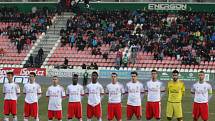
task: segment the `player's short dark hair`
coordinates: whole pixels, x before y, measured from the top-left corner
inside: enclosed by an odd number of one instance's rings
[[[179,71],[177,70],[175,70],[171,73],[175,74],[173,73],[179,74]]]
[[[139,74],[135,71],[133,71],[132,70],[131,75],[133,74],[137,75]]]
[[[157,74],[157,70],[153,69],[153,70],[150,71],[152,72],[156,72]]]
[[[59,77],[55,75],[54,77],[53,75],[53,78],[57,78]]]
[[[205,72],[203,71],[199,71],[199,73],[201,73],[205,74]]]
[[[13,71],[8,71],[7,74],[9,74],[14,75]]]
[[[93,74],[91,75],[96,74],[98,77],[98,73],[95,71],[91,73]]]
[[[36,73],[34,72],[30,72],[30,75],[34,75],[32,76],[36,77]]]
[[[78,74],[73,74],[73,77],[78,77]]]
[[[118,76],[118,74],[114,72],[110,75],[114,75]]]

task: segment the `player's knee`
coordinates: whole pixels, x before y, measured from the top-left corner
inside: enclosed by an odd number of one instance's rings
[[[167,117],[167,120],[171,121],[173,119],[171,117]]]

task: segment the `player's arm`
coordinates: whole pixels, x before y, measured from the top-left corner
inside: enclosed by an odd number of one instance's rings
[[[160,92],[161,90],[161,99],[165,94],[166,90],[164,85],[165,84],[161,83]]]
[[[194,95],[195,93],[195,89],[194,84],[191,88],[191,94]]]
[[[67,86],[66,93],[67,98],[69,98],[69,88]]]
[[[125,93],[125,89],[123,85],[121,83],[121,95],[122,93],[121,97],[123,100]]]
[[[101,84],[100,88],[100,92],[101,100],[103,99],[105,94],[104,89]]]
[[[128,86],[126,84],[125,89],[124,97],[125,96],[129,95],[128,94]]]
[[[88,86],[86,86],[85,93],[86,96],[90,95],[89,94],[89,90]]]
[[[3,87],[2,91],[4,96],[5,96],[5,85],[3,85]]]
[[[48,90],[47,89],[46,94],[47,100],[49,100],[50,94],[49,87]]]
[[[212,97],[212,87],[209,83],[208,90],[208,99],[209,101]]]
[[[40,85],[38,85],[37,93],[39,100],[42,96],[42,90]]]
[[[145,90],[143,85],[141,83],[141,88],[140,86],[141,91],[140,89],[141,95],[141,99],[143,99],[144,98]]]
[[[80,92],[81,96],[81,101],[85,95],[85,93],[83,87],[81,89],[81,94]]]
[[[65,99],[66,97],[66,93],[63,87],[61,87],[61,95],[62,99]]]
[[[19,85],[17,83],[16,86],[16,93],[19,98],[20,95],[20,91],[21,93]]]
[[[185,93],[185,85],[182,81],[182,97]]]

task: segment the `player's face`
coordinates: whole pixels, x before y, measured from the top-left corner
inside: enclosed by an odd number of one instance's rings
[[[116,83],[117,81],[117,76],[116,75],[112,75],[112,83]]]
[[[60,80],[56,77],[55,77],[52,79],[53,85],[58,85],[59,81]]]
[[[202,81],[204,81],[205,75],[204,73],[199,73],[198,77],[199,75],[199,80]]]
[[[176,81],[178,80],[178,74],[177,73],[173,73],[172,76],[173,76],[173,80]]]
[[[76,85],[78,82],[78,77],[73,77],[73,79],[72,80],[74,85]]]
[[[34,82],[35,78],[34,75],[29,75],[29,78],[30,82]]]
[[[7,74],[8,81],[11,82],[13,81],[13,75],[11,74]]]
[[[98,78],[97,74],[92,74],[92,82],[95,83],[97,82],[97,78]]]
[[[157,72],[152,72],[151,75],[152,75],[152,79],[155,80],[157,79]]]
[[[137,80],[137,75],[136,74],[132,74],[131,77],[133,82],[136,82]]]

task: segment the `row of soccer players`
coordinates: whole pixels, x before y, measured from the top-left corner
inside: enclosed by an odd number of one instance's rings
[[[78,75],[74,73],[72,80],[72,84],[68,86],[65,92],[63,87],[59,85],[59,80],[57,76],[52,77],[52,85],[48,89],[45,95],[49,98],[48,108],[48,117],[49,121],[56,119],[60,121],[62,120],[62,99],[68,96],[69,99],[67,115],[68,121],[70,121],[74,118],[76,118],[80,121],[82,121],[82,107],[81,100],[83,95],[88,95],[87,114],[87,121],[91,121],[94,115],[99,121],[103,120],[102,119],[101,102],[103,96],[106,91],[109,97],[108,102],[107,117],[109,121],[113,120],[115,116],[118,121],[122,121],[122,110],[121,103],[123,94],[128,96],[127,103],[126,111],[127,121],[130,121],[135,114],[137,120],[141,121],[142,115],[141,99],[144,93],[147,94],[146,113],[146,117],[147,121],[150,121],[153,117],[158,121],[160,121],[161,115],[161,98],[165,91],[165,88],[161,82],[157,80],[157,73],[156,69],[151,71],[152,76],[151,80],[146,83],[145,88],[138,80],[137,76],[138,76],[137,72],[131,72],[131,81],[127,83],[124,90],[123,85],[118,82],[116,73],[111,73],[112,80],[110,84],[108,84],[105,91],[102,86],[99,82],[97,82],[98,75],[97,71],[92,73],[91,83],[89,83],[86,87],[85,93],[83,88],[78,82]],[[212,95],[212,88],[210,84],[204,81],[205,74],[202,70],[199,74],[199,81],[192,86],[191,91],[194,95],[193,112],[193,120],[197,121],[200,116],[204,121],[208,121],[208,102]],[[172,80],[169,81],[167,87],[168,98],[166,116],[169,121],[174,117],[176,117],[178,121],[183,121],[182,104],[181,106],[182,97],[185,91],[185,87],[183,82],[178,79],[179,72],[176,70],[172,72]],[[35,78],[36,74],[32,72],[29,76],[29,83],[25,84],[23,90],[24,95],[25,93],[24,116],[24,121],[28,121],[29,118],[32,117],[37,121],[39,121],[38,110],[38,101],[42,93],[40,85],[35,82]],[[20,90],[19,86],[12,81],[13,77],[13,72],[8,72],[7,76],[9,83],[4,84],[3,90],[4,96],[4,112],[5,116],[4,121],[9,121],[9,115],[12,114],[13,116],[13,121],[17,121],[17,106],[16,102],[19,94],[20,94]]]

